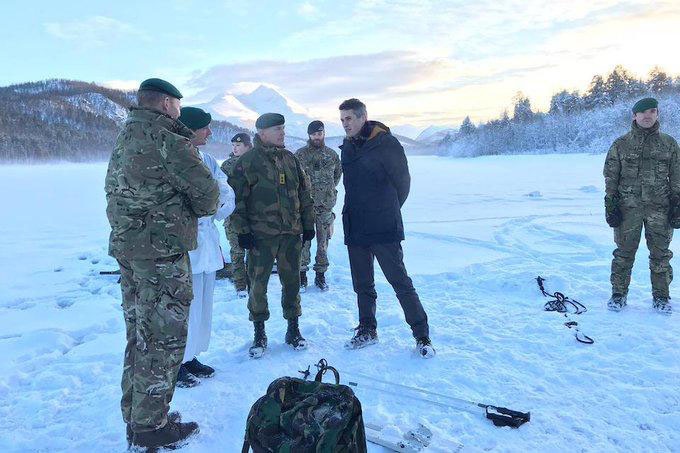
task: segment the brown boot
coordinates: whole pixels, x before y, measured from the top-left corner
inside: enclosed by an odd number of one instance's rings
[[[148,449],[147,451],[155,452],[160,448],[176,449],[184,445],[190,436],[199,432],[198,424],[194,422],[183,423],[168,421],[164,427],[152,431],[146,432],[133,433],[132,440],[132,447],[139,447]]]

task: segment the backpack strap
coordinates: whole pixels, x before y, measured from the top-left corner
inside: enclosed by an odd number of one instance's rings
[[[321,359],[317,365],[318,371],[315,377],[315,382],[322,382],[322,378],[325,373],[329,370],[333,372],[335,379],[336,386],[340,384],[340,380],[339,373],[337,369],[327,364],[326,359]]]

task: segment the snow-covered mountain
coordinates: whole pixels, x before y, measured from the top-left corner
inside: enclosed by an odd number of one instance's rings
[[[212,114],[215,119],[224,120],[249,129],[254,129],[256,120],[262,113],[275,112],[283,114],[286,119],[286,127],[287,135],[304,139],[307,139],[307,125],[315,119],[307,109],[289,98],[272,86],[261,84],[257,85],[249,84],[237,84],[237,85],[217,96],[209,102],[196,105]],[[342,133],[340,126],[326,122],[327,134],[337,135]]]
[[[0,162],[108,160],[117,135],[128,114],[129,107],[135,104],[136,98],[134,91],[124,91],[103,87],[96,84],[72,80],[53,79],[43,81],[0,87]],[[206,149],[218,158],[225,158],[231,149],[230,141],[234,134],[246,130],[225,121],[212,121],[213,136]]]
[[[444,126],[432,125],[424,130],[416,137],[416,141],[424,143],[433,143],[439,141],[444,138],[448,134],[452,134],[457,132],[457,128],[455,128],[448,126]]]

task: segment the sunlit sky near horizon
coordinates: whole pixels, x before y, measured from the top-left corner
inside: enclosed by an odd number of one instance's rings
[[[456,125],[468,114],[475,122],[492,118],[511,106],[513,96],[520,90],[529,97],[536,108],[546,109],[552,94],[562,88],[585,90],[594,74],[608,73],[619,63],[638,76],[646,76],[655,65],[674,75],[680,74],[680,63],[674,43],[680,42],[680,1],[578,0],[545,2],[536,0],[416,1],[278,1],[204,0],[125,1],[111,2],[77,0],[65,2],[3,0],[0,31],[1,85],[53,78],[64,78],[91,81],[113,87],[135,88],[142,79],[159,76],[173,82],[187,95],[186,104],[205,102],[243,82],[269,84],[322,120],[337,120],[337,105],[345,98],[358,97],[368,104],[369,116],[395,125],[408,124],[423,128],[429,125]]]

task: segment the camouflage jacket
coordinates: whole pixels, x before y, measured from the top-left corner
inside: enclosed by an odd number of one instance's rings
[[[107,216],[112,229],[109,244],[109,252],[111,256],[130,259],[139,258],[150,259],[182,253],[197,248],[197,218],[214,214],[218,206],[219,186],[188,139],[193,133],[186,127],[166,115],[149,109],[133,108],[122,130],[119,134],[109,162],[105,183],[107,202]]]
[[[680,197],[680,150],[676,141],[669,135],[659,132],[659,123],[648,129],[640,128],[634,121],[630,132],[615,140],[608,153],[604,164],[605,189],[607,197],[618,198],[620,205],[628,207],[636,207],[647,203],[664,207],[668,207],[671,197]]]
[[[232,171],[234,167],[240,156],[237,156],[232,153],[230,153],[229,157],[223,162],[221,166],[221,170],[229,177],[230,172]]]
[[[309,144],[301,148],[296,151],[296,156],[311,182],[312,194],[315,208],[321,208],[330,212],[335,205],[337,197],[337,192],[336,187],[340,180],[342,173],[342,169],[338,154],[330,148],[325,146],[321,149],[315,148]]]
[[[309,183],[296,157],[288,150],[264,144],[256,134],[253,148],[241,157],[230,174],[229,181],[236,194],[236,209],[229,219],[237,234],[252,233],[256,235],[301,234],[303,230],[313,229],[314,221],[313,203],[311,197]]]

